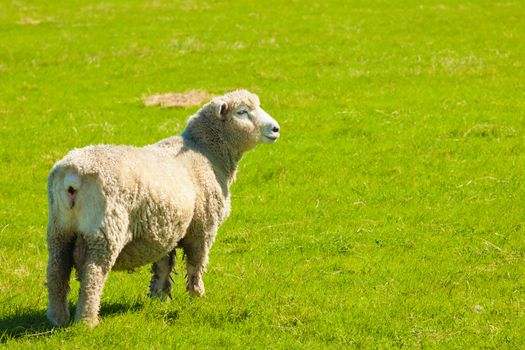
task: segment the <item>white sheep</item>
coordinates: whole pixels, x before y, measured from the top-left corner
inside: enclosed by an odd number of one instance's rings
[[[75,149],[53,166],[48,179],[49,217],[47,231],[48,257],[47,276],[48,298],[47,317],[53,325],[62,326],[68,323],[70,317],[67,299],[71,269],[74,265],[81,284],[75,319],[91,326],[97,325],[101,294],[109,270],[127,270],[153,262],[150,296],[164,298],[170,295],[171,289],[170,273],[173,267],[175,248],[182,247],[187,258],[187,291],[200,297],[205,291],[202,279],[208,260],[208,253],[215,239],[218,228],[230,213],[230,185],[234,181],[238,163],[244,152],[255,147],[259,143],[273,143],[279,136],[279,124],[262,110],[257,96],[245,90],[238,90],[212,100],[190,118],[182,135],[169,138],[144,147],[101,145]]]

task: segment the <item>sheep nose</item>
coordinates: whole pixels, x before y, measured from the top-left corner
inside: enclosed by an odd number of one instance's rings
[[[272,128],[272,132],[276,133],[279,132],[280,129],[279,126],[274,125]]]

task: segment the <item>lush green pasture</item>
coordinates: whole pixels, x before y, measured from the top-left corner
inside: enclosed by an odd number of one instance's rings
[[[525,4],[521,1],[174,1],[0,1],[0,343],[9,348],[217,348],[480,348],[515,349],[525,346]],[[96,143],[145,145],[182,131],[187,117],[197,109],[144,108],[140,98],[148,94],[201,88],[217,95],[242,86],[259,94],[264,107],[282,126],[282,137],[275,145],[262,146],[244,156],[233,188],[233,214],[220,230],[205,278],[207,297],[191,300],[184,291],[183,262],[179,256],[173,300],[164,303],[148,299],[149,266],[132,273],[112,273],[104,291],[101,324],[90,332],[80,325],[54,331],[45,323],[46,291],[44,287],[46,259],[45,230],[47,219],[46,176],[53,163],[73,148]],[[79,285],[73,281],[72,308]]]

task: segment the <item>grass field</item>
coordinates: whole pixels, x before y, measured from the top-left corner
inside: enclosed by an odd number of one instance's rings
[[[479,348],[516,349],[525,346],[525,21],[525,4],[520,1],[189,1],[0,1],[0,343],[8,348],[265,348],[288,349],[317,348],[425,348],[456,349]],[[184,291],[183,264],[179,254],[173,301],[164,303],[148,299],[149,266],[130,274],[113,272],[104,291],[101,324],[90,332],[81,325],[52,330],[44,319],[47,297],[45,288],[47,200],[45,188],[47,174],[53,163],[75,147],[98,143],[145,145],[180,132],[187,117],[197,109],[144,108],[141,97],[154,93],[200,89],[219,94],[242,87],[258,93],[265,109],[282,125],[282,138],[273,146],[261,146],[244,157],[233,190],[232,216],[220,229],[205,279],[207,297],[191,300]],[[72,308],[76,299],[79,284],[73,281]]]

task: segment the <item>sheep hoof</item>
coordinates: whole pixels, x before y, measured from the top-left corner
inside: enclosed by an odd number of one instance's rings
[[[191,296],[200,297],[202,297],[205,293],[204,283],[203,282],[201,277],[196,275],[193,275],[188,279],[187,290]]]
[[[203,297],[205,293],[203,292],[205,291],[195,290],[190,290],[188,291],[190,296],[195,297]]]
[[[96,318],[84,318],[79,320],[79,322],[88,328],[91,329],[95,328],[99,323],[99,321],[98,317],[94,317]]]
[[[193,285],[195,286],[190,286],[187,288],[189,295],[195,297],[203,297],[205,293],[205,290],[203,286],[197,286]]]
[[[159,280],[157,275],[155,275],[152,280],[151,284],[150,285],[150,295],[149,293],[150,298],[154,299],[158,299],[163,301],[167,299],[167,298],[172,299],[172,295],[171,291],[172,291],[171,285],[172,281],[171,276],[169,276],[170,278],[163,283],[162,286],[159,286]]]
[[[64,312],[58,312],[58,313],[51,310],[48,310],[46,314],[47,318],[52,325],[56,327],[62,327],[66,326],[69,322],[70,318],[69,309]]]
[[[150,295],[150,298],[159,300],[164,301],[165,301],[168,297],[171,301],[172,297],[171,291],[157,290],[159,291],[151,291]]]

